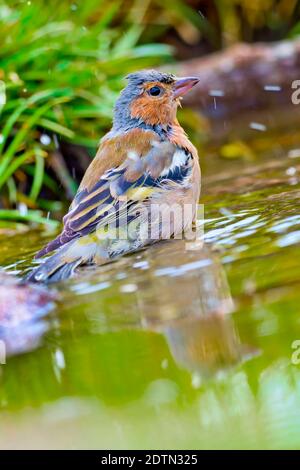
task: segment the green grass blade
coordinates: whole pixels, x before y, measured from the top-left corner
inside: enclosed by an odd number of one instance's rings
[[[49,225],[55,227],[59,226],[58,222],[54,220],[46,218],[42,216],[40,211],[37,211],[29,210],[27,214],[23,215],[17,210],[16,209],[12,210],[1,209],[0,212],[0,220],[11,220],[25,222],[30,222]]]
[[[31,190],[29,196],[34,202],[36,200],[40,192],[42,185],[43,181],[44,169],[44,159],[42,153],[38,150],[40,149],[36,149],[35,154],[35,160],[36,160],[34,176]]]
[[[14,173],[20,166],[33,157],[34,153],[34,151],[33,150],[29,150],[20,156],[16,157],[6,170],[1,173],[0,174],[0,189]]]
[[[22,126],[8,147],[8,148],[1,158],[0,169],[0,175],[2,174],[9,163],[13,157],[13,156],[19,147],[26,137],[30,129],[36,124],[37,124],[41,116],[44,114],[51,108],[66,101],[67,97],[63,97],[52,100],[44,105],[37,109],[33,114]]]

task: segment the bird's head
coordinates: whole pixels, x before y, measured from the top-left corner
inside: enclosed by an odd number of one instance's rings
[[[177,109],[181,99],[192,87],[198,83],[199,79],[195,77],[178,78],[171,74],[164,73],[153,70],[147,70],[130,74],[126,77],[128,81],[127,87],[123,89],[116,103],[114,117],[114,128],[119,129],[125,129],[137,123],[144,124],[148,126],[160,126],[164,127],[170,125],[175,121]]]

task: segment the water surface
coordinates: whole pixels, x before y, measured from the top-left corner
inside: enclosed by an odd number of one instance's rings
[[[25,447],[76,448],[287,448],[300,447],[300,370],[292,343],[300,338],[300,158],[288,158],[288,150],[276,151],[253,161],[229,161],[216,158],[204,165],[205,243],[201,250],[186,250],[185,241],[165,242],[97,269],[86,269],[77,278],[56,287],[56,298],[50,312],[43,312],[18,334],[29,335],[21,351],[18,337],[11,328],[10,355],[0,371],[0,446],[4,448]],[[36,229],[15,234],[0,234],[0,264],[12,273],[21,274],[30,265],[31,255],[54,234]]]

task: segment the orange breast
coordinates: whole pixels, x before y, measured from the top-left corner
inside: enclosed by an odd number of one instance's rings
[[[198,160],[198,155],[197,150],[194,146],[189,140],[184,130],[180,125],[177,120],[176,120],[173,125],[168,137],[171,142],[176,145],[189,151],[193,157],[193,158]]]

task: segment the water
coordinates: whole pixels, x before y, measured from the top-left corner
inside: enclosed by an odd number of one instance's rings
[[[5,331],[10,340],[10,356],[0,370],[0,401],[1,407],[0,446],[6,448],[23,447],[80,448],[300,448],[300,368],[295,341],[300,339],[300,158],[287,158],[287,150],[251,162],[216,160],[204,164],[205,244],[201,250],[187,251],[183,240],[162,243],[98,269],[87,269],[77,278],[57,287],[50,313],[32,311],[33,319],[29,327]],[[22,273],[30,263],[31,255],[54,234],[34,230],[17,234],[1,234],[0,264],[13,273]],[[20,353],[20,334],[27,337]]]

